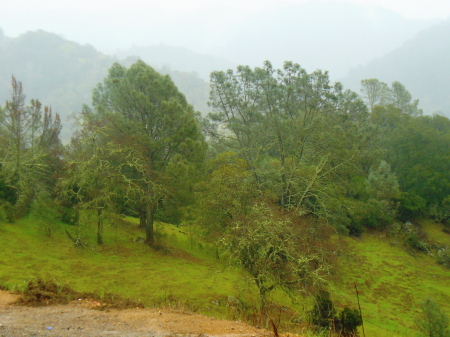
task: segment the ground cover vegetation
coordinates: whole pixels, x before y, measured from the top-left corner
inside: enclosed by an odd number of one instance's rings
[[[362,289],[361,299],[370,302],[369,329],[399,333],[401,326],[422,331],[428,329],[425,323],[413,324],[416,313],[405,311],[404,306],[419,308],[424,294],[445,305],[450,295],[449,287],[438,282],[434,286],[411,281],[411,269],[403,275],[391,271],[392,263],[397,268],[411,256],[433,262],[433,272],[443,278],[449,277],[450,254],[447,242],[426,227],[427,218],[443,224],[445,232],[450,218],[450,181],[448,175],[450,148],[450,120],[441,116],[425,116],[404,86],[396,81],[390,86],[375,79],[363,80],[361,95],[343,88],[340,83],[330,83],[327,72],[308,73],[297,64],[287,61],[282,69],[274,69],[268,61],[261,68],[239,67],[234,71],[211,73],[210,113],[205,119],[195,112],[167,75],[162,75],[140,60],[127,67],[115,63],[104,80],[93,89],[92,104],[85,105],[74,121],[77,128],[69,145],[63,147],[58,137],[61,127],[60,117],[35,99],[26,104],[21,83],[12,77],[12,96],[0,110],[1,147],[0,194],[1,235],[12,242],[5,256],[27,260],[24,270],[7,267],[1,277],[3,284],[29,278],[60,279],[80,291],[92,291],[81,284],[93,285],[90,277],[103,286],[98,291],[141,299],[146,304],[155,303],[163,283],[173,285],[174,293],[165,293],[165,300],[183,299],[192,308],[206,312],[220,312],[225,306],[232,316],[253,319],[255,324],[268,324],[277,309],[280,313],[278,323],[289,321],[292,326],[316,326],[315,331],[334,329],[337,334],[351,336],[363,322],[354,300],[355,284]],[[48,237],[46,245],[55,245],[60,253],[48,248],[51,260],[41,273],[28,271],[41,264],[38,254],[31,259],[29,249],[18,250],[14,243],[40,233]],[[386,301],[406,319],[386,320],[375,295],[387,295],[392,298]],[[391,272],[390,281],[374,280],[368,265]],[[62,270],[49,271],[61,258],[71,262]],[[152,279],[163,279],[150,285],[141,269],[152,269]],[[380,266],[378,247],[390,252]],[[80,270],[75,280],[67,277],[67,268]],[[423,313],[428,318],[431,306],[423,304]],[[238,285],[237,276],[247,279],[246,286]],[[219,268],[225,283],[216,282]],[[402,259],[390,256],[392,248]],[[372,242],[374,235],[380,235],[380,242]],[[342,311],[336,312],[330,297]],[[205,283],[198,285],[199,274]],[[192,296],[188,301],[183,289]],[[308,303],[309,308],[294,303]],[[282,311],[289,306],[295,311]]]

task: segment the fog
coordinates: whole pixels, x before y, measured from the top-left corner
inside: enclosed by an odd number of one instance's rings
[[[41,1],[21,0],[4,2],[0,15],[0,25],[6,36],[14,37],[30,30],[42,29],[83,44],[87,43],[108,54],[120,54],[132,46],[149,46],[161,44],[186,48],[194,52],[213,56],[235,64],[260,65],[266,58],[279,67],[285,59],[297,62],[309,70],[320,69],[329,70],[332,76],[339,78],[346,75],[349,69],[365,63],[388,52],[414,36],[419,31],[450,15],[450,2],[435,1],[406,1],[354,0],[350,2],[285,0],[281,1],[243,1],[232,0],[212,1],[200,0],[187,2],[178,0],[162,1],[106,1],[102,0],[92,1],[63,2],[52,0]]]
[[[439,0],[422,1],[396,0],[305,1],[301,0],[236,0],[156,1],[132,0],[128,1],[106,0],[67,2],[48,0],[37,2],[29,0],[3,1],[0,22],[0,103],[9,98],[12,73],[22,82],[28,98],[37,98],[50,105],[63,117],[65,141],[70,137],[68,114],[79,112],[83,103],[89,104],[92,90],[106,75],[111,64],[118,60],[125,63],[140,58],[161,72],[168,73],[196,110],[206,114],[210,110],[207,106],[209,74],[215,70],[233,69],[238,65],[261,66],[266,59],[278,68],[287,60],[298,63],[310,73],[318,69],[329,72],[331,81],[342,81],[346,87],[359,93],[359,83],[364,78],[377,78],[388,83],[398,79],[420,100],[425,113],[441,112],[450,116],[449,83],[450,70],[446,57],[450,51],[450,41],[446,32],[450,30],[450,3]],[[439,41],[440,49],[432,48],[426,41]],[[419,35],[429,29],[429,34]]]

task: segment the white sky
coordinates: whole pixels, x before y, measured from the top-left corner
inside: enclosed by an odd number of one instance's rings
[[[267,8],[279,6],[283,4],[302,3],[307,2],[312,0],[189,0],[80,0],[76,1],[44,0],[39,1],[33,0],[2,0],[0,19],[3,19],[13,14],[20,17],[21,13],[32,12],[39,16],[45,15],[50,12],[56,13],[61,12],[72,11],[76,14],[82,12],[94,12],[100,14],[107,15],[113,12],[130,11],[135,11],[136,14],[141,11],[155,11],[166,16],[200,10],[205,7],[213,6],[234,8],[238,11],[255,11]],[[450,1],[446,0],[348,0],[346,1],[363,5],[370,5],[383,7],[397,12],[411,18],[422,18],[426,19],[435,18],[444,18],[450,16]]]
[[[29,30],[41,29],[58,34],[81,43],[90,43],[101,50],[110,52],[115,48],[128,48],[131,44],[148,45],[162,42],[168,44],[182,45],[180,41],[185,41],[187,35],[195,41],[185,47],[201,50],[206,45],[210,45],[224,38],[233,25],[244,19],[247,14],[270,11],[285,5],[308,2],[308,0],[75,0],[0,0],[0,26],[7,36],[15,37]],[[408,18],[441,19],[450,17],[450,0],[346,0],[361,5],[380,6],[399,13]]]

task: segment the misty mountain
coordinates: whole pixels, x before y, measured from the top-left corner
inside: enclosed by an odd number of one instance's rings
[[[335,79],[345,76],[350,68],[365,63],[374,58],[381,56],[394,49],[423,29],[432,25],[431,21],[407,19],[399,14],[380,7],[371,7],[341,2],[326,2],[317,1],[283,7],[269,13],[250,15],[235,28],[233,38],[221,49],[216,50],[216,54],[239,64],[248,64],[252,66],[261,66],[264,60],[269,60],[279,68],[286,59],[298,63],[309,72],[319,69],[330,71],[330,76]]]
[[[55,34],[40,30],[23,34],[16,38],[7,38],[0,29],[0,106],[3,106],[5,101],[10,98],[11,74],[22,82],[27,99],[33,98],[38,99],[45,105],[51,106],[53,111],[60,113],[63,124],[63,140],[68,142],[71,132],[68,117],[71,113],[81,111],[82,105],[91,103],[91,94],[94,87],[105,78],[112,63],[118,61],[117,58],[103,54],[90,45],[83,45],[65,39]],[[198,110],[206,112],[207,108],[206,104],[209,92],[209,85],[194,72],[175,71],[168,67],[160,68],[151,64],[158,71],[169,75],[182,92],[186,95],[188,101]],[[119,62],[128,65],[136,59],[130,58]]]
[[[398,48],[382,57],[377,58],[365,65],[351,70],[348,77],[342,80],[343,85],[359,92],[360,80],[370,78],[376,78],[389,84],[394,81],[398,81],[405,85],[415,99],[420,99],[420,107],[428,114],[440,111],[448,116],[450,115],[450,64],[449,60],[450,50],[450,19],[421,32]]]
[[[177,47],[160,44],[158,45],[148,46],[144,47],[140,46],[133,46],[129,49],[116,52],[116,56],[121,59],[128,57],[137,56],[147,63],[157,68],[168,68],[185,72],[197,72],[204,80],[209,81],[209,76],[212,71],[219,70],[226,70],[235,68],[237,65],[213,56],[194,52],[184,47]]]
[[[81,45],[75,42],[66,40],[57,35],[40,30],[33,32],[28,32],[16,38],[10,38],[0,46],[0,102],[2,106],[7,98],[9,100],[11,79],[12,74],[23,84],[24,91],[28,99],[35,98],[40,100],[43,104],[52,106],[53,111],[60,113],[64,127],[68,126],[67,116],[74,111],[80,111],[83,103],[90,103],[92,89],[105,76],[110,65],[114,62],[113,58],[102,54],[89,45]]]

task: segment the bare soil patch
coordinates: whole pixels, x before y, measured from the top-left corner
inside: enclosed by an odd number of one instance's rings
[[[136,308],[123,310],[111,309],[103,303],[88,297],[81,297],[72,299],[66,304],[54,304],[58,302],[48,299],[48,288],[44,288],[46,293],[36,296],[41,304],[47,303],[52,305],[33,307],[16,304],[19,303],[26,304],[20,296],[4,291],[0,291],[0,337],[13,336],[56,336],[60,337],[71,336],[87,337],[92,336],[152,336],[156,337],[167,336],[224,336],[228,337],[267,336],[271,335],[268,331],[255,328],[243,323],[222,320],[191,313],[173,310],[165,310]],[[93,310],[101,308],[105,310]],[[56,290],[61,293],[61,289]]]

